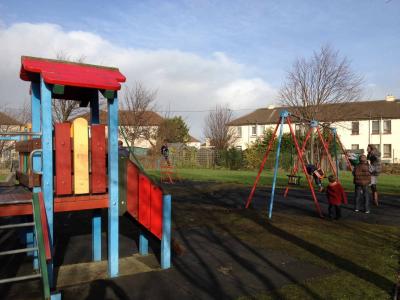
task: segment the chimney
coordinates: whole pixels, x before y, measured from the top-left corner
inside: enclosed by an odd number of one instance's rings
[[[390,94],[386,96],[386,101],[393,102],[396,100],[395,96],[394,96]]]

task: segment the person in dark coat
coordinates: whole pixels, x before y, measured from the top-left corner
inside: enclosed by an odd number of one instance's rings
[[[360,164],[355,167],[353,171],[355,188],[356,193],[355,204],[355,212],[358,212],[360,208],[360,203],[362,196],[364,199],[364,203],[365,213],[370,213],[370,197],[369,193],[368,188],[371,182],[371,176],[367,159],[366,155],[360,155]]]
[[[329,205],[328,212],[330,218],[334,217],[333,216],[332,211],[334,207],[335,210],[335,219],[337,220],[341,218],[341,204],[347,204],[347,197],[345,192],[342,186],[337,180],[335,176],[331,175],[328,178],[329,183],[327,187],[327,191],[326,192]]]
[[[169,150],[168,145],[166,140],[165,139],[163,144],[164,145],[162,145],[160,150],[161,154],[164,158],[168,166],[170,166],[169,155]]]
[[[125,157],[129,158],[129,150],[125,149],[127,148],[123,146],[123,143],[120,139],[118,142],[118,153],[119,157]]]
[[[372,198],[373,202],[377,207],[379,204],[378,199],[377,182],[377,178],[379,175],[381,171],[381,154],[377,148],[373,145],[369,144],[367,148],[367,160],[369,160],[370,164],[369,169],[370,167],[371,179],[371,185]]]

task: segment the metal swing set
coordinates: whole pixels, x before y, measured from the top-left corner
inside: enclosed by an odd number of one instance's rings
[[[339,145],[345,157],[347,166],[351,170],[352,166],[345,150],[337,134],[337,129],[321,124],[315,120],[311,120],[299,117],[285,110],[280,112],[280,116],[266,150],[264,155],[257,175],[250,193],[245,204],[245,208],[249,208],[262,172],[263,171],[268,157],[273,147],[275,140],[278,139],[278,143],[276,149],[274,171],[270,199],[268,216],[271,220],[272,216],[277,177],[279,166],[279,161],[281,149],[283,130],[284,125],[287,124],[296,149],[297,160],[288,178],[288,185],[285,190],[284,197],[287,197],[289,190],[289,186],[294,184],[299,185],[299,176],[296,175],[299,171],[299,164],[307,180],[318,215],[322,218],[324,217],[322,212],[315,192],[313,187],[312,176],[308,174],[304,155],[306,149],[307,143],[310,139],[313,132],[316,132],[319,139],[323,147],[323,153],[327,158],[331,170],[339,181],[339,162],[337,152],[337,145]],[[292,117],[303,122],[309,122],[309,128],[300,148],[299,143],[293,128]],[[329,151],[329,147],[332,141],[333,143],[335,158],[335,164]],[[322,127],[329,129],[328,132],[328,138],[326,141],[321,130]],[[279,128],[279,134],[277,134]]]

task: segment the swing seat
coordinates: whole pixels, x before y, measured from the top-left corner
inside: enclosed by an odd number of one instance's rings
[[[296,185],[296,186],[300,185],[300,182],[301,176],[287,174],[289,175],[287,175],[288,179],[288,185]]]

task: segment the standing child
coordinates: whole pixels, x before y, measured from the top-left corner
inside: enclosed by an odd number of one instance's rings
[[[160,150],[161,152],[161,154],[164,158],[168,166],[170,166],[169,155],[169,150],[168,145],[166,140],[164,140],[164,142]]]
[[[330,219],[331,217],[332,219],[332,211],[334,207],[335,209],[335,219],[337,220],[341,218],[341,204],[347,204],[347,197],[341,184],[336,180],[335,176],[331,175],[328,178],[329,183],[326,191],[329,205],[328,211]]]
[[[371,183],[371,175],[369,171],[369,167],[366,155],[360,155],[360,164],[355,167],[353,171],[355,188],[356,193],[355,204],[355,212],[358,212],[360,208],[360,200],[362,196],[364,199],[364,203],[365,213],[370,213],[370,199],[369,194],[368,187]]]

